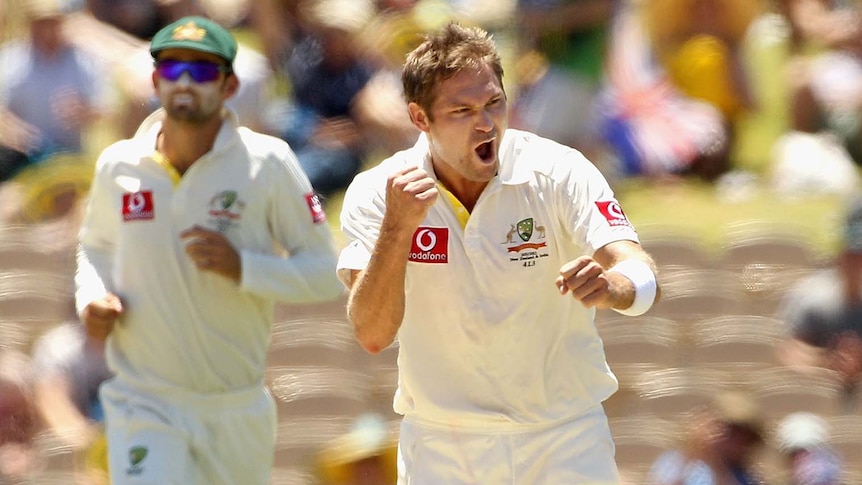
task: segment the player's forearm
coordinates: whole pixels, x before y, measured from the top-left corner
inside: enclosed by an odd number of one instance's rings
[[[112,256],[110,252],[89,247],[79,243],[76,255],[76,261],[77,267],[74,279],[76,292],[75,297],[76,309],[79,316],[88,304],[107,295],[111,290],[110,276],[111,276],[110,263]]]
[[[661,289],[656,277],[657,271],[654,261],[638,244],[630,241],[618,241],[599,249],[595,255],[596,259],[605,269],[604,275],[608,282],[608,298],[604,306],[599,305],[600,308],[611,308],[625,314],[641,314],[661,298]]]
[[[394,341],[404,316],[405,302],[404,286],[411,234],[400,231],[388,231],[384,229],[381,233],[367,267],[353,284],[348,304],[348,315],[353,324],[356,337],[364,348],[371,353],[378,353],[387,347]]]
[[[605,272],[605,277],[608,282],[609,296],[605,304],[605,308],[611,308],[623,310],[628,309],[634,302],[636,289],[631,280],[619,273],[613,272]]]

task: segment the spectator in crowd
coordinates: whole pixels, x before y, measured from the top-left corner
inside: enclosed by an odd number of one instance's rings
[[[597,130],[597,111],[596,102],[604,73],[604,62],[612,16],[618,0],[518,0],[516,14],[520,55],[515,68],[516,88],[512,108],[511,127],[527,130],[577,148],[591,158],[601,152]]]
[[[272,109],[267,131],[282,135],[297,151],[300,159],[318,189],[327,192],[344,186],[353,176],[356,166],[381,153],[389,153],[405,148],[415,142],[418,133],[406,114],[400,83],[400,70],[405,54],[421,40],[420,33],[451,18],[451,10],[441,3],[431,12],[417,9],[418,0],[347,1],[343,0],[263,0],[252,5],[250,21],[263,42],[265,55],[273,66],[276,79],[283,80],[289,94],[278,109]]]
[[[87,10],[98,20],[121,30],[143,41],[149,40],[160,28],[181,17],[202,13],[196,0],[86,0]]]
[[[736,125],[742,115],[756,108],[750,77],[745,65],[742,45],[749,27],[763,9],[758,1],[746,0],[653,0],[646,8],[646,22],[657,57],[667,70],[671,82],[684,96],[703,101],[716,108],[721,115],[722,123],[728,138],[725,153],[718,157],[696,159],[691,171],[712,181],[731,169],[731,153],[736,137]]]
[[[370,156],[393,153],[411,146],[420,133],[411,122],[407,113],[400,80],[401,69],[407,53],[421,42],[423,32],[433,29],[453,18],[454,13],[441,7],[432,15],[420,9],[418,0],[377,0],[378,13],[361,33],[361,39],[365,55],[373,66],[373,76],[353,101],[353,111],[362,129]]]
[[[327,485],[395,485],[397,478],[397,446],[389,437],[385,422],[381,415],[367,413],[357,417],[350,430],[329,443],[317,453],[315,462],[318,478]]]
[[[686,96],[703,100],[716,107],[729,125],[743,111],[753,108],[754,104],[742,56],[742,45],[750,25],[763,10],[758,1],[745,0],[654,0],[645,11],[645,20],[655,52],[667,70],[671,80]]]
[[[27,477],[36,467],[39,458],[33,440],[41,425],[32,394],[32,379],[29,359],[26,355],[14,350],[0,348],[0,483],[10,482],[15,483]]]
[[[92,453],[97,449],[104,451],[103,411],[99,395],[99,386],[111,377],[104,355],[104,342],[89,337],[81,323],[76,320],[59,325],[41,336],[35,343],[32,357],[35,400],[45,426],[67,446],[74,450],[87,450]],[[93,465],[93,469],[88,470],[93,480],[104,479],[107,473],[107,455],[103,454]]]
[[[84,131],[107,112],[109,107],[109,88],[107,74],[97,60],[69,43],[63,25],[71,6],[67,0],[26,0],[24,7],[27,18],[27,38],[9,41],[0,49],[0,65],[5,66],[0,72],[0,142],[3,158],[0,162],[0,181],[7,179],[25,165],[48,157],[57,152],[79,153],[84,149]]]
[[[373,4],[367,0],[306,0],[299,9],[292,46],[282,68],[290,83],[291,93],[286,111],[274,127],[295,151],[302,166],[316,190],[325,195],[345,187],[359,170],[367,155],[367,147],[362,128],[353,109],[356,98],[374,74],[374,67],[364,56],[359,34],[374,13]]]
[[[697,413],[689,430],[688,442],[684,448],[667,451],[658,458],[652,466],[648,478],[649,485],[755,485],[763,482],[752,469],[754,455],[764,443],[765,423],[759,404],[749,392],[740,390],[721,390],[708,408]]]
[[[786,79],[791,85],[791,116],[793,130],[805,133],[829,132],[838,137],[840,142],[857,164],[862,164],[862,12],[858,2],[830,0],[780,0],[779,4],[790,26],[791,50],[795,57]]]
[[[787,485],[841,485],[842,481],[842,473],[843,465],[840,458],[829,444],[829,429],[824,419],[815,414],[804,412],[797,412],[784,417],[778,424],[776,432],[778,449],[786,462],[789,478]]]
[[[739,44],[748,24],[757,16],[756,2],[729,0],[673,0],[650,2],[625,0],[618,10],[613,25],[606,70],[607,78],[601,106],[603,135],[619,160],[622,174],[658,177],[690,174],[712,181],[729,169],[734,117],[752,105],[739,53]]]
[[[295,43],[301,34],[299,6],[306,0],[259,0],[251,3],[248,21],[250,26],[260,38],[261,48],[271,67],[278,74],[283,74],[282,70],[284,63]]]
[[[857,199],[848,205],[844,221],[842,246],[833,264],[829,267],[802,279],[789,290],[779,309],[780,317],[788,326],[790,338],[778,348],[779,358],[785,363],[803,371],[807,368],[827,368],[835,371],[844,387],[847,406],[856,406],[855,394],[862,377],[862,199]]]
[[[773,77],[782,81],[777,90],[783,91],[781,118],[785,119],[786,129],[777,136],[768,157],[770,181],[777,194],[787,197],[796,197],[821,194],[836,194],[843,197],[854,193],[860,189],[859,165],[862,160],[862,43],[862,14],[858,2],[829,0],[778,0],[771,2],[782,37],[780,54],[771,57],[780,59],[780,64],[774,65],[769,73],[782,72],[783,76]]]

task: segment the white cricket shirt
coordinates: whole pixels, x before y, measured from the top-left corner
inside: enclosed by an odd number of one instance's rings
[[[107,148],[100,157],[79,237],[76,303],[79,312],[90,302],[112,291],[123,300],[125,312],[107,341],[107,358],[112,371],[123,381],[144,388],[178,387],[202,393],[227,391],[261,384],[271,328],[273,301],[304,302],[332,299],[344,289],[333,275],[337,253],[322,208],[291,150],[284,141],[237,126],[235,114],[228,111],[212,150],[196,161],[174,185],[170,172],[153,158],[164,112],[160,110],[146,119],[133,139],[120,141]],[[242,268],[241,285],[219,275],[197,269],[178,234],[195,225],[222,232],[240,253]],[[280,246],[289,252],[290,258],[273,248]]]
[[[580,152],[526,132],[508,129],[501,144],[499,172],[482,194],[463,229],[448,198],[441,195],[415,233],[406,276],[406,311],[399,333],[399,384],[394,406],[397,412],[424,424],[498,430],[543,425],[575,417],[605,400],[617,389],[617,381],[607,365],[601,341],[593,322],[595,313],[567,295],[561,297],[554,284],[563,264],[581,255],[590,255],[606,244],[620,240],[639,240],[601,173]],[[386,176],[406,166],[421,166],[434,177],[424,134],[413,148],[398,153],[356,177],[346,193],[341,216],[341,225],[349,241],[339,258],[339,274],[344,282],[348,271],[365,269],[377,238],[384,212]]]

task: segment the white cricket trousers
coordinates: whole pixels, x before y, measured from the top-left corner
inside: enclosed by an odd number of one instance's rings
[[[101,397],[104,408],[109,467],[112,485],[204,485],[268,485],[273,464],[277,424],[275,403],[264,385],[228,393],[204,395],[181,391],[157,394],[142,392],[114,379],[102,385]]]
[[[399,442],[398,485],[620,485],[620,478],[614,458],[614,446],[605,413],[600,406],[573,420],[538,429],[482,432],[464,431],[455,426],[446,428],[421,425],[405,417],[401,424]]]

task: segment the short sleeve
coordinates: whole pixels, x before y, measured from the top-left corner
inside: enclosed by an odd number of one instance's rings
[[[600,248],[612,242],[623,240],[639,242],[638,235],[615,196],[613,191],[604,177],[596,167],[582,155],[574,150],[564,163],[558,163],[554,170],[553,178],[556,184],[557,202],[562,208],[564,222],[571,232],[573,242],[591,254]]]
[[[378,238],[385,210],[385,199],[380,192],[373,173],[367,172],[358,175],[345,192],[340,219],[341,229],[347,240],[347,244],[341,252],[337,266],[337,272],[340,280],[346,285],[349,281],[349,275],[352,270],[363,270],[370,260],[372,251]]]

